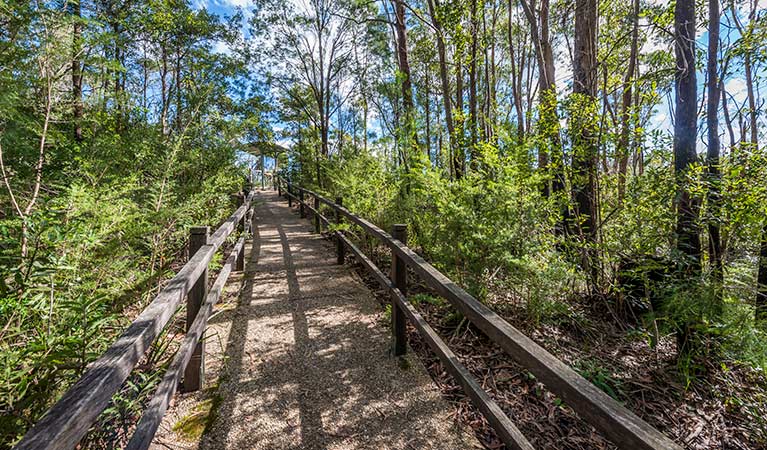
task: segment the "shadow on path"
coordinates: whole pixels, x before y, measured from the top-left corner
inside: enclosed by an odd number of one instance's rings
[[[389,334],[380,310],[372,295],[349,268],[336,265],[332,245],[311,232],[309,222],[300,219],[273,195],[262,191],[258,194],[253,238],[250,244],[243,285],[235,307],[216,318],[215,328],[230,325],[225,351],[227,360],[218,391],[220,402],[217,417],[201,442],[203,449],[291,449],[322,450],[341,449],[472,448],[474,441],[470,434],[456,428],[450,418],[452,409],[442,399],[420,362],[410,357],[410,369],[403,370],[389,354]]]

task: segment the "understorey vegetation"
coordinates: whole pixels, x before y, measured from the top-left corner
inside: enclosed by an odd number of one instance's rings
[[[231,196],[241,190],[247,173],[238,163],[239,143],[265,138],[261,102],[250,82],[232,83],[247,73],[244,56],[233,51],[241,44],[241,33],[224,19],[180,1],[67,1],[44,2],[0,1],[0,283],[0,448],[10,448],[117,337],[186,259],[186,242],[190,225],[216,226],[237,207]],[[99,420],[95,432],[82,444],[94,449],[120,445],[120,438],[139,415],[142,402],[163,373],[156,369],[172,354],[174,329],[158,341]],[[229,55],[212,51],[222,42],[234,49]]]

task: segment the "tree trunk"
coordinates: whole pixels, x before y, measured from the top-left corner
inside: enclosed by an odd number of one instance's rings
[[[485,130],[485,139],[489,142],[494,141],[496,113],[495,109],[496,101],[496,30],[497,22],[497,6],[494,0],[492,11],[492,17],[491,26],[489,34],[490,39],[489,48],[486,52],[487,53],[485,67],[486,97]]]
[[[511,84],[512,94],[514,101],[514,105],[517,116],[517,138],[520,145],[524,142],[525,136],[525,119],[522,107],[521,74],[522,71],[521,64],[525,59],[519,57],[520,63],[519,67],[517,64],[517,56],[515,56],[515,46],[513,38],[512,0],[508,0],[508,37],[511,75]]]
[[[465,142],[464,121],[464,101],[463,78],[462,55],[459,48],[456,48],[456,53],[455,57],[456,65],[456,108],[461,118],[458,122],[456,132],[457,140],[454,154],[455,164],[457,169],[455,173],[456,179],[460,179],[464,173],[465,159],[463,148]]]
[[[81,9],[81,5],[80,0],[70,0],[69,5],[73,19],[72,52],[72,85],[74,138],[76,142],[83,142],[83,135],[82,122],[84,111],[82,96],[82,86],[83,82],[81,56],[82,47],[81,36],[82,32]]]
[[[452,104],[450,96],[450,87],[447,63],[447,57],[442,27],[437,15],[436,9],[438,6],[437,0],[427,0],[432,23],[435,30],[440,70],[440,74],[445,120],[448,133],[448,142],[453,155],[457,154],[455,143],[455,133],[452,108]],[[459,166],[460,160],[454,156],[451,161],[453,169],[456,178],[460,178],[460,173]]]
[[[405,144],[403,150],[409,152],[418,147],[415,123],[415,110],[413,100],[413,93],[410,67],[409,62],[407,46],[407,36],[405,10],[404,0],[394,0],[395,8],[397,47],[399,70],[402,76],[401,90],[404,113],[404,121]],[[409,153],[404,156],[409,168],[409,159],[412,153]]]
[[[124,74],[120,71],[114,71],[114,99],[116,107],[116,129],[118,133],[121,133],[123,128],[123,103],[122,94],[124,90]],[[124,66],[124,52],[121,46],[120,33],[120,25],[117,18],[113,17],[113,22],[111,23],[112,31],[115,37],[114,48],[114,52],[115,62],[116,62]]]
[[[762,231],[760,242],[759,263],[757,279],[756,312],[757,319],[762,320],[767,320],[767,220],[765,220]]]
[[[708,198],[708,231],[709,243],[708,250],[717,292],[717,299],[721,302],[723,279],[723,260],[719,222],[721,213],[720,196],[721,175],[720,170],[720,146],[718,110],[720,98],[720,83],[717,64],[720,27],[720,13],[719,0],[709,0],[708,58],[707,65],[707,121],[708,145],[706,162],[709,185]]]
[[[367,154],[368,148],[368,135],[367,131],[368,123],[368,115],[369,115],[367,99],[363,99],[363,122],[362,126],[363,138],[363,148],[365,153]]]
[[[163,42],[161,53],[161,71],[160,75],[161,81],[161,123],[162,133],[164,136],[168,134],[168,127],[167,118],[169,106],[169,95],[167,81],[168,70],[167,51],[164,43]]]
[[[146,43],[143,43],[142,48],[143,54],[143,58],[141,62],[142,68],[142,105],[144,120],[147,120],[148,95],[149,75],[149,62],[147,53],[146,48]]]
[[[720,80],[720,87],[722,107],[726,126],[728,131],[729,141],[729,147],[731,151],[735,148],[736,142],[734,131],[732,124],[732,119],[730,115],[727,100],[727,92],[726,92],[723,80]]]
[[[427,62],[424,68],[425,79],[424,81],[425,85],[424,90],[424,106],[426,131],[425,140],[425,154],[429,162],[431,162],[431,130],[430,85],[429,66]]]
[[[753,83],[753,78],[751,52],[747,50],[744,55],[744,70],[747,92],[747,97],[749,105],[749,116],[750,140],[751,144],[756,145],[758,141],[758,127],[756,102]],[[735,2],[730,2],[731,15],[739,34],[743,36],[748,30],[745,29],[740,21]],[[751,2],[751,9],[749,13],[749,22],[748,27],[751,28],[755,19],[757,2]],[[741,134],[741,141],[745,140],[742,132]]]
[[[630,140],[633,120],[632,119],[632,103],[633,95],[632,90],[636,68],[636,64],[638,56],[638,40],[640,5],[638,0],[633,0],[633,8],[632,17],[633,21],[631,46],[628,64],[624,78],[621,111],[621,132],[618,144],[618,202],[622,205],[625,194],[625,189],[628,161],[631,145]]]
[[[597,110],[595,106],[598,86],[597,73],[597,0],[577,0],[575,12],[574,67],[574,81],[573,92],[576,96],[578,111],[574,112],[573,128],[575,132],[573,141],[572,177],[571,181],[575,210],[574,219],[570,229],[577,232],[583,245],[582,264],[591,277],[591,287],[596,288],[598,279],[598,267],[595,248],[598,207],[596,194],[598,146],[597,137],[597,123],[591,113]]]
[[[539,13],[537,18],[529,0],[519,0],[530,26],[533,47],[538,61],[540,109],[539,126],[545,146],[538,146],[538,166],[552,175],[551,189],[547,183],[542,190],[546,198],[552,193],[562,192],[565,188],[562,147],[559,135],[559,117],[557,111],[557,95],[556,91],[554,58],[549,35],[549,0],[542,0]],[[567,205],[562,208],[563,222],[567,221],[569,216]],[[562,231],[563,227],[559,226],[558,232]]]
[[[697,126],[697,112],[696,108],[697,94],[695,63],[695,0],[678,0],[675,7],[675,51],[677,67],[675,81],[676,86],[675,105],[674,143],[675,171],[677,175],[678,190],[677,201],[677,249],[689,258],[689,266],[695,272],[699,272],[701,246],[697,222],[699,205],[698,200],[692,197],[684,182],[685,173],[690,166],[697,162],[696,146]]]
[[[685,176],[690,166],[697,162],[696,146],[697,126],[697,92],[695,62],[695,0],[677,0],[675,7],[675,55],[676,59],[675,92],[674,152],[677,189],[676,209],[677,217],[677,250],[686,257],[679,274],[681,281],[696,277],[700,272],[701,248],[698,226],[699,200],[692,195],[686,185]],[[677,349],[680,359],[690,354],[693,346],[691,341],[692,323],[680,324],[677,333]]]
[[[471,36],[469,69],[469,115],[468,120],[470,144],[471,168],[476,162],[477,128],[477,44],[479,31],[477,13],[477,0],[471,0],[470,32]]]
[[[175,116],[175,125],[176,131],[179,135],[182,130],[182,74],[181,53],[181,49],[177,49],[175,69],[175,98],[176,107]]]

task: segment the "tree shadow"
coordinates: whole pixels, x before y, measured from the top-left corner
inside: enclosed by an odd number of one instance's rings
[[[259,223],[255,224],[252,248],[247,264],[244,285],[235,308],[219,320],[232,322],[226,349],[227,361],[222,382],[222,400],[216,423],[202,441],[200,448],[312,449],[349,448],[464,448],[456,445],[439,445],[446,436],[432,430],[445,428],[449,412],[425,371],[400,368],[398,360],[390,356],[388,330],[380,323],[381,314],[370,294],[346,268],[336,265],[331,246],[309,230],[307,225],[292,215],[278,214],[267,202],[259,208]],[[411,364],[421,364],[411,358]]]

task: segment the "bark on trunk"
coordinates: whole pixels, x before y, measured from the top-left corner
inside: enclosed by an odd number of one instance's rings
[[[404,0],[395,0],[395,8],[397,47],[399,70],[402,76],[401,91],[404,112],[403,129],[405,137],[404,147],[405,151],[409,152],[418,147],[415,123],[415,112],[413,100],[413,92],[407,46],[407,36]],[[409,159],[409,155],[405,155],[405,160]]]
[[[447,56],[443,32],[440,22],[437,15],[438,0],[428,0],[428,6],[431,18],[432,24],[435,30],[440,70],[440,78],[442,91],[443,105],[446,125],[448,133],[448,142],[451,150],[451,154],[456,155],[455,134],[448,69]],[[459,159],[453,156],[451,163],[452,165],[452,173],[458,178],[460,178]]]
[[[539,126],[546,146],[538,146],[538,157],[539,167],[552,175],[551,188],[547,183],[542,191],[547,198],[551,193],[563,192],[565,188],[565,182],[563,170],[563,157],[559,132],[559,117],[557,111],[557,95],[556,91],[554,58],[550,40],[549,27],[549,0],[542,0],[539,13],[537,18],[529,0],[519,0],[530,26],[533,47],[538,61],[538,71],[540,113]],[[569,216],[566,205],[562,210],[563,221],[567,220]],[[559,226],[559,232],[564,227]]]
[[[598,279],[598,267],[595,248],[598,207],[596,199],[598,146],[597,137],[597,124],[590,114],[596,101],[598,85],[596,40],[597,36],[597,0],[577,0],[575,14],[574,65],[574,84],[573,91],[580,108],[574,114],[573,126],[576,132],[573,141],[572,177],[571,181],[575,209],[570,231],[575,233],[583,243],[582,264],[591,277],[591,286],[596,288]]]
[[[429,68],[428,64],[425,64],[424,71],[425,77],[424,100],[425,123],[426,127],[425,144],[425,154],[427,159],[431,164],[431,125],[430,90],[430,83]]]
[[[513,38],[512,0],[508,0],[508,36],[511,76],[511,84],[512,94],[514,101],[514,105],[517,116],[517,138],[520,145],[524,142],[525,136],[525,119],[522,106],[521,77],[523,58],[519,58],[520,62],[519,67],[517,64],[517,57],[515,54],[515,46]]]
[[[675,7],[675,51],[677,67],[675,81],[676,86],[675,105],[674,143],[675,171],[677,175],[678,190],[677,209],[677,249],[689,257],[690,268],[695,272],[699,271],[701,246],[697,223],[699,203],[690,193],[684,182],[684,177],[688,168],[697,161],[696,146],[697,126],[697,112],[696,108],[697,94],[695,63],[695,0],[678,0]]]
[[[471,150],[471,162],[473,167],[476,157],[475,152],[477,141],[477,43],[479,31],[477,16],[477,0],[472,0],[471,6],[470,29],[471,39],[470,50],[469,73],[469,114],[468,121]]]
[[[694,279],[700,272],[701,248],[699,232],[697,223],[699,207],[699,200],[692,195],[685,182],[685,176],[689,167],[697,161],[696,146],[697,126],[697,92],[695,62],[695,0],[677,0],[675,7],[675,53],[676,61],[675,88],[675,103],[674,144],[675,170],[677,181],[677,198],[676,202],[677,224],[676,228],[677,240],[677,250],[686,257],[682,264],[682,269],[679,274],[680,280]],[[679,325],[677,332],[677,349],[680,359],[684,358],[692,352],[694,346],[691,338],[694,324],[688,322]]]
[[[81,39],[82,29],[80,0],[73,0],[69,3],[73,20],[72,51],[72,85],[73,107],[73,128],[74,138],[76,142],[83,142],[83,137],[82,121],[84,113],[82,97],[82,69],[81,54],[82,44]]]
[[[632,90],[636,68],[636,63],[638,55],[638,41],[639,19],[640,9],[639,0],[633,0],[633,17],[632,37],[630,53],[628,64],[624,78],[621,111],[621,130],[620,139],[618,145],[619,157],[618,170],[618,202],[622,205],[625,194],[625,188],[628,164],[628,159],[631,152],[631,134],[633,121],[632,118],[632,104],[633,94]]]
[[[464,117],[464,100],[463,77],[462,55],[457,47],[455,56],[456,66],[456,108],[461,117],[457,124],[456,134],[457,136],[454,156],[457,169],[455,173],[457,180],[461,178],[464,172],[465,166],[465,155],[463,150],[463,146],[465,142]]]
[[[707,119],[708,145],[706,162],[709,185],[708,200],[708,233],[709,241],[708,250],[717,291],[717,298],[721,301],[723,278],[723,259],[719,221],[721,212],[720,201],[720,191],[721,177],[719,164],[720,160],[720,144],[718,111],[720,96],[720,81],[718,75],[718,49],[720,29],[720,13],[719,0],[709,0],[708,58],[707,65]]]
[[[756,311],[757,318],[761,320],[767,320],[767,221],[765,221],[763,227],[760,241],[759,264],[757,280]]]

